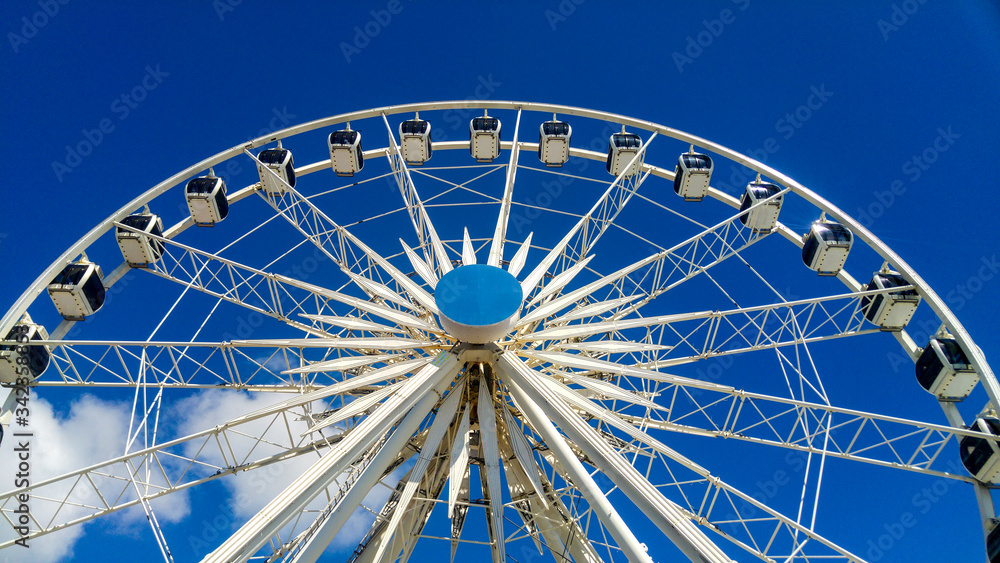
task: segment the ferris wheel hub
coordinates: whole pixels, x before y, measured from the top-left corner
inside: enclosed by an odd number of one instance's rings
[[[441,325],[450,334],[461,341],[472,343],[484,343],[497,340],[512,329],[519,316],[523,298],[521,287],[513,275],[497,267],[485,265],[464,265],[453,270],[441,278],[435,289],[435,302],[440,312]]]

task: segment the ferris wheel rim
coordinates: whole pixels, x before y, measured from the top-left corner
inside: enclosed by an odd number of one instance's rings
[[[559,113],[597,119],[609,119],[641,129],[661,133],[722,155],[778,182],[847,226],[862,240],[911,280],[958,341],[963,344],[975,363],[981,380],[993,404],[997,404],[1000,390],[981,351],[939,296],[900,258],[890,248],[858,222],[804,186],[774,169],[720,145],[655,124],[609,113],[566,106],[497,101],[434,102],[383,107],[338,115],[287,128],[270,135],[236,146],[197,163],[151,188],[103,221],[63,253],[21,296],[0,322],[0,330],[7,331],[13,326],[61,267],[77,256],[126,216],[199,172],[248,150],[303,133],[351,120],[418,111],[475,108],[540,111]],[[374,149],[371,156],[389,156],[385,149]],[[464,142],[456,141],[453,149],[468,145]],[[517,144],[531,148],[533,143],[521,142]],[[321,161],[311,166],[325,164]]]

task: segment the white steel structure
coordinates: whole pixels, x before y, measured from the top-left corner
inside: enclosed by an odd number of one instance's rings
[[[989,487],[955,468],[959,441],[966,436],[994,437],[965,427],[998,404],[1000,388],[982,352],[943,301],[903,260],[858,222],[793,179],[723,146],[655,123],[582,108],[525,102],[460,101],[400,105],[342,114],[282,130],[199,161],[135,198],[73,245],[30,286],[0,321],[5,336],[28,315],[49,334],[28,344],[49,350],[48,369],[30,385],[40,397],[52,387],[74,388],[133,401],[131,429],[120,456],[0,496],[1,526],[13,526],[19,492],[33,498],[30,539],[136,506],[144,510],[165,561],[175,560],[170,529],[156,518],[157,499],[273,467],[303,467],[279,494],[258,500],[259,511],[199,555],[205,561],[318,561],[351,518],[366,519],[366,530],[342,558],[353,561],[441,560],[446,556],[521,562],[543,553],[557,561],[666,561],[682,555],[693,561],[863,561],[867,536],[846,534],[819,516],[829,495],[823,479],[863,473],[884,481],[884,495],[908,495],[895,478],[944,479],[975,488],[984,541],[996,515]],[[867,384],[885,368],[841,369],[840,362],[898,354],[915,363],[931,334],[949,333],[965,353],[979,383],[965,400],[941,400],[919,388],[909,364],[888,398]],[[81,325],[58,316],[44,290],[62,269],[85,254],[95,263],[115,254],[117,230],[162,246],[156,260],[103,262],[105,287],[116,297]],[[177,395],[212,391],[270,394],[269,405],[189,434],[171,433],[158,425]],[[294,169],[295,186],[255,159],[262,149],[283,146],[299,155],[322,154],[325,139],[347,125],[366,136],[365,167],[348,179],[337,178],[328,159]],[[820,278],[799,259],[808,222],[798,230],[781,222],[789,212],[810,220],[822,214],[850,230],[855,238],[849,261],[832,276]],[[248,171],[246,185],[229,177],[228,219],[212,229],[196,229],[184,206],[187,181],[234,161]],[[672,189],[678,154],[709,152],[717,170],[741,169],[744,184],[729,192],[710,186],[704,202],[686,201]],[[463,127],[446,129],[442,115],[480,116],[486,110],[508,123],[497,162],[475,163]],[[472,264],[520,285],[513,315],[445,275]],[[399,123],[417,113],[443,133],[428,163],[411,169],[400,150]],[[546,167],[530,134],[554,113],[574,127],[568,161],[559,168]],[[916,289],[921,299],[907,327],[881,327],[866,320],[864,305],[902,290]],[[609,137],[625,128],[643,140],[612,177],[605,172]],[[762,496],[753,483],[782,469],[790,455],[803,464],[783,490]],[[744,185],[763,178],[781,191],[739,212]],[[157,213],[166,228],[160,237],[122,222],[138,211]],[[909,286],[867,289],[871,271],[898,271]],[[779,210],[773,198],[783,202],[773,230],[746,223],[744,216]],[[483,304],[483,318],[441,318]],[[9,399],[0,415],[5,431],[14,430]],[[121,341],[121,323],[128,323],[136,337]],[[892,399],[917,395],[922,408]],[[112,290],[127,276],[129,286],[119,295]]]

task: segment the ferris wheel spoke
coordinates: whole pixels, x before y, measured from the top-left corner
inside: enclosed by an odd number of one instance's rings
[[[507,166],[505,186],[495,229],[487,261],[488,266],[500,267],[503,260],[504,245],[510,212],[513,190],[515,183],[520,147],[519,140],[519,128],[521,117],[521,108],[517,112],[513,139],[511,143],[511,155]]]
[[[969,482],[975,481],[960,471],[947,453],[965,436],[979,435],[975,431],[827,405],[739,390],[726,391],[692,387],[680,382],[657,392],[670,407],[669,414],[650,413],[642,416],[624,413],[614,413],[628,424],[640,427],[699,434],[707,436],[739,440],[770,446],[811,453]]]
[[[536,405],[544,414],[538,422],[538,427],[547,428],[542,424],[546,419],[559,426],[584,454],[627,495],[688,558],[721,563],[731,560],[695,526],[678,506],[668,500],[606,443],[603,437],[578,417],[566,403],[540,380],[538,374],[509,352],[500,355],[501,371],[525,401]],[[610,531],[615,529],[615,540],[626,550],[626,543],[636,540],[628,538],[618,526],[604,522]],[[644,551],[631,546],[628,550],[630,559],[639,558]],[[572,463],[572,459],[565,455],[562,463]],[[596,497],[590,502],[600,502],[600,498]]]
[[[166,250],[163,258],[147,270],[152,273],[227,301],[270,316],[309,333],[326,336],[330,333],[294,320],[296,316],[334,315],[336,311],[331,302],[338,302],[382,317],[408,328],[419,330],[437,330],[434,325],[412,315],[384,305],[347,295],[280,275],[266,272],[160,237],[150,237],[162,242],[167,246],[176,246],[182,251],[177,257]],[[379,256],[362,246],[375,260],[389,268],[393,280],[406,279],[406,290],[417,296],[422,305],[433,300],[429,295]],[[372,295],[397,294],[384,285],[364,277],[348,272],[365,291]],[[394,297],[394,302],[405,302],[402,298]]]
[[[525,531],[531,536],[537,550],[541,553],[543,548],[547,549],[556,561],[583,561],[597,562],[602,561],[582,528],[579,519],[574,517],[541,468],[534,462],[522,461],[513,450],[510,441],[502,439],[500,446],[513,505],[524,523]],[[506,427],[516,429],[508,432],[512,441],[521,432],[516,424],[508,423]],[[541,492],[535,489],[535,479],[541,485]],[[517,459],[517,463],[511,462],[512,458]]]
[[[569,339],[582,339],[608,333],[625,340],[654,344],[664,347],[644,352],[643,367],[664,367],[723,355],[770,349],[848,336],[858,336],[878,332],[877,328],[865,329],[864,300],[887,290],[874,290],[722,311],[709,311],[602,321],[551,327],[518,336],[520,342],[552,341],[559,345]],[[639,328],[641,336],[629,338]]]
[[[388,159],[395,180],[406,205],[410,218],[420,242],[419,246],[424,249],[425,258],[426,262],[433,265],[436,259],[438,270],[442,276],[452,269],[451,261],[427,213],[414,184],[408,167],[395,140],[394,134],[384,113],[383,118],[388,131],[389,143],[389,155]]]
[[[368,278],[371,282],[380,283],[375,279],[373,271],[377,265],[387,272],[389,278],[401,287],[424,307],[435,311],[433,300],[424,290],[344,228],[331,219],[311,201],[300,194],[286,182],[278,177],[268,168],[268,172],[284,185],[282,194],[273,194],[260,191],[261,197],[281,215],[308,240],[325,253],[344,271],[359,275],[368,271]],[[256,162],[260,163],[253,155],[245,151]]]
[[[755,510],[767,512],[766,518],[739,518],[748,533],[747,542],[743,542],[728,534],[720,534],[754,553],[769,556],[786,548],[790,550],[786,557],[806,559],[810,556],[801,549],[799,535],[848,561],[857,557],[725,483],[685,457],[672,450],[659,455],[677,466],[670,475],[685,470],[695,474],[704,487],[703,491],[689,496],[686,502],[689,508],[685,509],[667,499],[660,490],[644,477],[593,428],[581,420],[559,396],[551,391],[538,374],[506,352],[500,359],[504,374],[541,407],[549,419],[558,424],[589,458],[595,461],[603,472],[689,557],[702,557],[710,561],[729,561],[728,557],[693,524],[692,520],[713,522],[712,517],[720,496],[724,495],[737,515],[741,514],[734,499],[752,504]],[[667,486],[669,490],[677,487],[690,489],[693,480],[684,480],[685,488],[677,481]],[[790,546],[773,540],[781,532],[789,540]],[[709,529],[718,532],[720,528],[710,525]]]
[[[553,267],[552,275],[558,275],[585,257],[599,238],[612,223],[649,174],[649,169],[629,176],[628,171],[641,166],[645,151],[651,141],[657,136],[655,132],[632,158],[629,163],[594,205],[567,233],[563,238],[543,259],[522,282],[522,291],[526,297],[532,294],[543,277]]]
[[[0,510],[9,524],[18,520],[10,517],[18,505],[17,497],[21,494],[31,494],[33,520],[28,537],[36,537],[167,496],[222,477],[240,472],[250,471],[326,449],[342,438],[337,436],[320,438],[315,440],[294,438],[293,426],[298,424],[292,410],[295,405],[282,410],[245,415],[209,429],[149,447],[81,469],[0,494]],[[12,545],[12,541],[0,544],[1,548]]]
[[[457,355],[442,352],[435,360],[407,379],[398,392],[388,397],[378,409],[368,416],[318,461],[220,546],[205,558],[206,562],[227,561],[254,553],[275,533],[285,525],[301,507],[307,504],[324,489],[349,465],[375,444],[388,428],[405,417],[381,448],[387,451],[399,451],[437,401],[438,397],[451,385],[462,364]],[[317,534],[316,538],[325,538],[328,533],[335,535],[338,530],[328,521]],[[369,476],[380,475],[385,468],[374,464],[364,471]],[[321,551],[330,540],[321,540],[316,543]],[[391,459],[385,459],[386,467]]]
[[[379,543],[374,556],[375,561],[382,561],[389,544],[393,539],[405,512],[410,505],[425,474],[433,458],[437,455],[439,446],[454,418],[462,397],[463,381],[457,384],[455,392],[451,393],[438,410],[422,447],[416,463],[410,471],[405,486]]]

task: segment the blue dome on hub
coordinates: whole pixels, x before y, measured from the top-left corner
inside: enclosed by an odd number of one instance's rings
[[[464,265],[453,270],[442,277],[435,287],[435,302],[441,314],[442,327],[460,340],[471,342],[488,342],[498,338],[511,329],[520,309],[523,297],[520,284],[511,274],[497,267],[485,265]]]

